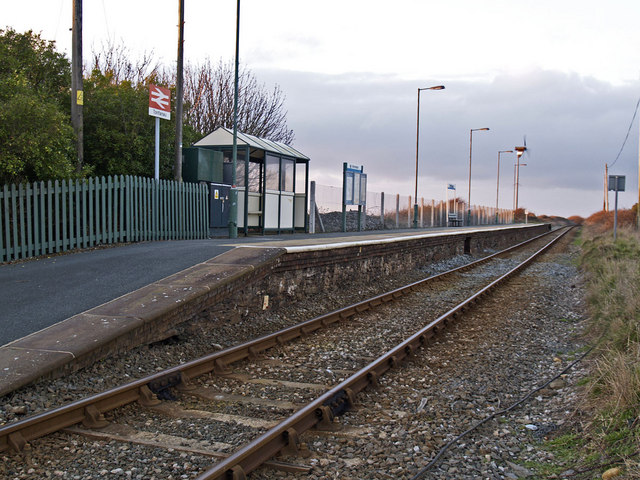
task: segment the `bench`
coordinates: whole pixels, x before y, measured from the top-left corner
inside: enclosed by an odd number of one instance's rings
[[[453,227],[462,226],[462,222],[463,222],[462,218],[459,218],[457,214],[453,213],[449,213],[451,214],[448,214],[448,225],[449,227]]]

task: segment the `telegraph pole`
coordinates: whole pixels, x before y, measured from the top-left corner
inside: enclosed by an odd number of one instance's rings
[[[238,193],[236,184],[237,180],[237,132],[238,110],[239,84],[239,46],[240,24],[240,0],[237,0],[236,33],[235,56],[234,91],[233,116],[233,136],[232,159],[232,185],[230,191],[230,198],[229,221],[228,225],[229,231],[229,238],[237,238],[237,226],[238,208],[237,203]],[[249,186],[245,184],[245,190]],[[243,207],[247,210],[247,204]],[[248,166],[247,161],[244,166]],[[245,171],[245,179],[246,177],[246,169]]]
[[[605,163],[604,187],[604,194],[603,211],[607,212],[609,211],[608,198],[608,164]]]
[[[83,99],[82,48],[82,0],[73,0],[72,27],[72,85],[71,114],[72,124],[76,137],[76,172],[81,173],[83,166]]]
[[[178,42],[177,65],[176,96],[176,129],[175,148],[174,171],[174,180],[182,182],[182,129],[183,113],[183,59],[184,27],[184,0],[179,0],[179,37]]]

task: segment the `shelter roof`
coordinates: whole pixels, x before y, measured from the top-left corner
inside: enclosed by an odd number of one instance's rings
[[[288,156],[297,159],[309,161],[310,158],[290,146],[283,143],[270,140],[247,134],[237,131],[237,145],[245,145],[272,153]],[[219,127],[194,144],[193,147],[220,147],[233,146],[233,131],[225,127]]]

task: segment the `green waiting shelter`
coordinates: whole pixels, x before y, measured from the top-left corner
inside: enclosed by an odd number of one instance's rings
[[[288,145],[243,133],[237,132],[236,186],[238,191],[238,231],[243,230],[246,236],[249,232],[273,233],[303,231],[308,231],[308,218],[307,214],[310,158]],[[233,138],[233,131],[222,126],[195,143],[193,147],[221,152],[223,157],[223,184],[231,186]]]

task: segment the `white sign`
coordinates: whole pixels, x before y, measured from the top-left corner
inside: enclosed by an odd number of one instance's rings
[[[149,87],[149,115],[169,120],[170,118],[170,97],[171,93],[169,89],[150,84]]]

